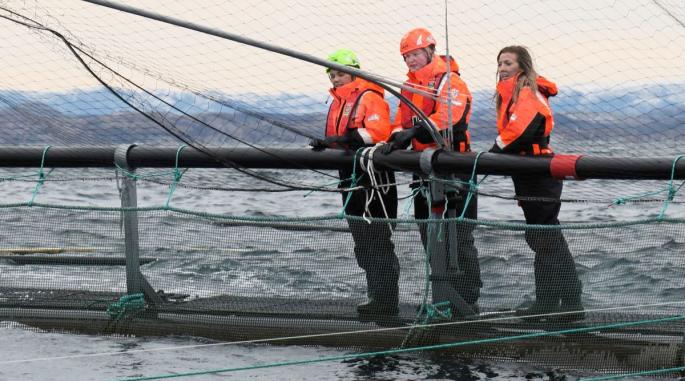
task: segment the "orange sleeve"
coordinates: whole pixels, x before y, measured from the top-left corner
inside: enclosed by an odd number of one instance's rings
[[[374,144],[386,141],[390,137],[391,130],[389,106],[382,96],[377,93],[369,91],[362,96],[355,117],[355,121],[354,125],[357,131],[366,144]]]
[[[437,104],[436,111],[432,114],[429,117],[441,131],[448,128],[450,119],[453,126],[465,117],[470,120],[470,115],[465,115],[466,112],[470,114],[470,110],[467,111],[467,105],[470,103],[471,95],[464,81],[457,75],[457,74],[453,73],[450,76],[450,83],[449,90],[447,84],[442,84],[442,88],[438,99],[436,100]],[[451,105],[448,105],[448,89],[451,94]],[[451,115],[448,114],[451,110]]]
[[[538,124],[537,119],[544,116],[539,113],[539,108],[540,102],[529,87],[523,87],[520,92],[516,103],[511,106],[509,119],[505,127],[499,133],[496,140],[497,146],[505,152],[509,147],[510,150],[526,140],[526,136],[530,136],[534,135],[536,131],[532,131]]]
[[[391,134],[395,132],[400,131],[403,129],[402,124],[402,114],[400,105],[398,103],[397,111],[394,120],[391,125]]]

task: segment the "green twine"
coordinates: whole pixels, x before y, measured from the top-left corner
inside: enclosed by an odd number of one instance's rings
[[[528,225],[524,223],[489,220],[482,219],[474,220],[464,219],[466,223],[478,226],[495,227],[503,230],[522,231],[529,229],[550,230],[580,230],[618,228],[655,223],[664,223],[681,224],[685,223],[685,218],[665,218],[659,221],[654,218],[645,218],[619,222],[570,223],[557,225]],[[220,214],[181,208],[171,206],[165,211],[205,218],[233,221],[242,221],[259,223],[282,222],[311,222],[340,220],[341,216],[319,216],[297,217],[275,216],[266,217],[256,216],[241,216]],[[114,212],[145,212],[164,211],[163,206],[129,207],[106,207],[83,205],[51,204],[35,202],[33,206],[47,209]],[[374,218],[373,221],[377,222],[402,224],[417,223],[415,219],[402,219]],[[18,208],[27,207],[27,202],[19,202],[15,203],[0,203],[0,209]],[[346,216],[345,219],[364,221],[363,217],[353,216]],[[457,220],[450,218],[447,222]]]
[[[136,181],[142,177],[135,173],[135,171],[130,171],[126,168],[124,168],[115,163],[115,168],[131,180]]]
[[[130,171],[126,168],[124,168],[115,163],[115,169],[123,174],[131,180],[136,181],[142,179],[152,178],[159,177],[165,177],[170,175],[174,175],[174,171],[170,172],[165,170],[154,171],[150,171],[147,175],[140,175],[135,172],[135,170]]]
[[[173,182],[170,184],[167,198],[163,208],[167,211],[169,208],[169,204],[175,190],[183,175],[187,169],[183,171],[180,171],[179,166],[179,158],[182,151],[186,147],[185,143],[184,145],[179,146],[176,152],[175,160],[175,164],[173,172]]]
[[[42,156],[40,166],[38,173],[38,180],[36,185],[33,191],[32,196],[28,203],[28,207],[32,206],[34,201],[46,178],[46,176],[44,173],[44,168],[45,158],[47,153],[51,146],[47,145],[42,152]],[[51,170],[48,175],[53,171]]]
[[[357,150],[353,158],[353,169],[351,177],[351,184],[350,188],[356,187],[358,179],[356,175],[357,162],[357,158],[360,153],[366,148],[362,147]],[[342,208],[338,216],[340,218],[346,217],[346,208],[352,196],[353,191],[348,191],[348,193]]]
[[[424,265],[424,283],[422,300],[420,308],[411,327],[407,333],[400,347],[404,348],[406,343],[412,335],[418,322],[425,311],[427,316],[423,323],[428,320],[429,311],[434,311],[437,309],[428,302],[428,294],[431,289],[430,274],[430,254],[428,250],[428,245],[426,245]],[[425,183],[422,181],[417,189],[419,192],[423,192],[427,205],[430,205],[432,200],[430,189],[424,186]],[[430,224],[425,227],[427,236],[430,236],[434,228],[434,224]],[[421,229],[421,222],[419,225],[419,229]]]
[[[3,181],[12,181],[25,178],[29,178],[35,176],[35,173],[32,172],[32,173],[24,175],[11,176],[5,177],[0,177],[0,182]]]
[[[333,185],[338,186],[343,183],[352,179],[350,178],[346,178],[348,179],[343,179],[336,181],[323,184],[324,185],[317,186],[317,188],[325,188]],[[309,197],[308,196],[317,191],[317,189],[312,189],[304,194],[303,198]]]
[[[677,163],[681,158],[685,157],[685,155],[679,155],[674,160],[672,164],[671,174],[667,188],[636,195],[634,196],[621,197],[614,199],[611,205],[625,205],[627,201],[639,199],[649,196],[657,195],[665,191],[668,193],[657,219],[659,221],[663,220],[665,215],[666,210],[675,196],[675,194],[685,185],[685,181],[675,188],[673,184],[675,176],[675,171]]]
[[[403,213],[403,216],[407,217],[409,214],[410,209],[412,206],[416,197],[421,191],[421,187],[420,186],[412,189],[409,195],[405,198],[410,200],[405,205]]]
[[[145,301],[143,293],[135,293],[137,294],[124,295],[116,302],[109,304],[106,311],[113,320],[118,321],[126,316],[145,310]]]
[[[401,345],[401,348],[404,348],[406,343],[413,333],[416,325],[424,311],[427,307],[428,303],[428,293],[430,289],[430,276],[429,257],[427,249],[425,254],[424,269],[424,281],[423,294],[421,306],[410,329],[404,339]],[[430,196],[430,192],[426,188],[422,180],[419,187],[415,189],[417,190],[416,195],[421,192],[424,192],[424,196],[429,204],[431,199]],[[429,234],[430,224],[424,228],[427,230],[427,234]],[[421,225],[419,223],[419,229],[421,229]]]
[[[685,319],[685,316],[679,315],[664,318],[631,322],[614,323],[610,324],[587,327],[567,329],[555,331],[539,332],[504,337],[473,340],[462,342],[438,344],[408,348],[402,348],[382,351],[326,357],[315,359],[280,362],[274,363],[241,367],[209,370],[153,376],[122,379],[119,381],[141,381],[173,378],[240,371],[245,370],[251,370],[317,363],[321,362],[340,361],[373,357],[378,356],[429,350],[452,348],[470,345],[484,344],[533,338],[572,334],[593,332],[601,329],[611,329],[681,320]]]
[[[422,305],[422,309],[425,310],[426,315],[422,324],[425,325],[437,320],[444,319],[450,320],[453,316],[450,301],[444,301],[434,304],[426,304]]]
[[[677,163],[681,158],[685,157],[685,155],[678,155],[674,160],[672,164],[671,174],[668,186],[668,195],[665,201],[657,220],[662,220],[667,209],[670,203],[673,199],[677,191],[682,187],[685,182],[681,183],[677,190],[673,188],[673,183],[675,174],[675,170]]]
[[[424,325],[439,318],[450,320],[453,316],[451,308],[451,304],[449,301],[441,302],[435,304],[427,303],[427,295],[430,285],[430,269],[429,265],[430,257],[430,253],[426,253],[425,270],[425,278],[424,295],[420,310],[415,321],[416,322],[425,311]],[[461,215],[455,220],[462,221],[473,195],[478,188],[477,175],[476,171],[479,158],[482,153],[479,152],[474,161],[471,176],[468,182],[468,194]],[[408,332],[402,345],[403,348],[413,329]],[[442,224],[439,225],[438,238],[443,234],[441,230]],[[446,207],[443,214],[443,219],[447,220],[445,217],[448,208]],[[436,229],[431,224],[427,229]],[[430,196],[426,197],[428,201],[428,205],[430,205]],[[464,184],[464,182],[456,181],[457,183]],[[481,181],[485,181],[486,176]]]
[[[470,178],[468,184],[469,185],[467,197],[465,201],[463,209],[461,214],[458,220],[463,220],[468,207],[473,195],[478,189],[477,174],[476,175],[477,164],[480,157],[483,152],[478,152],[474,161],[471,177]],[[485,176],[482,181],[484,181],[487,176]]]
[[[591,381],[610,380],[619,379],[627,377],[652,375],[672,372],[681,371],[685,370],[685,366],[680,366],[682,367],[668,368],[646,371],[616,375],[612,375],[604,376],[589,378],[582,378],[578,381]]]
[[[641,194],[633,196],[621,197],[614,199],[614,200],[611,205],[624,205],[629,201],[645,198],[645,197],[650,196],[656,195],[663,192],[665,190],[662,190],[664,189],[656,191],[648,192]]]

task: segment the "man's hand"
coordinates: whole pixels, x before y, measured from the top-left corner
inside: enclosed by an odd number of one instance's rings
[[[429,127],[422,122],[418,120],[416,120],[413,125],[412,129],[414,129],[415,133],[414,138],[421,143],[426,144],[435,143],[435,139],[430,132]]]
[[[309,144],[313,150],[318,151],[322,150],[326,148],[332,148],[336,146],[344,145],[348,143],[347,137],[343,136],[331,136],[324,139],[317,139],[315,138],[310,140]]]
[[[501,153],[504,151],[495,143],[488,152],[491,153]]]
[[[386,144],[381,147],[380,149],[383,154],[390,154],[393,150],[402,149],[406,149],[411,143],[412,138],[416,135],[416,129],[410,128],[393,133]]]

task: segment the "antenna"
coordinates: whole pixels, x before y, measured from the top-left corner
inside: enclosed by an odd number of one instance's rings
[[[451,82],[451,58],[449,52],[449,42],[448,19],[448,13],[447,0],[444,1],[445,7],[445,50],[447,69],[445,81],[446,81],[447,101],[447,110],[448,116],[447,121],[446,138],[445,147],[449,150],[453,150],[453,138],[454,140],[452,125],[452,94],[450,86]],[[437,94],[438,98],[441,94]]]

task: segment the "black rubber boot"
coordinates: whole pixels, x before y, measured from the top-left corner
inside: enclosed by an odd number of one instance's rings
[[[550,319],[550,316],[543,316],[545,315],[554,314],[560,311],[560,299],[558,291],[555,287],[554,277],[555,275],[550,268],[550,266],[546,266],[544,262],[537,260],[541,257],[536,254],[535,273],[535,287],[536,299],[533,305],[529,308],[517,310],[516,313],[517,316],[531,316],[525,320],[532,321],[545,321]]]
[[[565,254],[560,262],[564,264],[560,268],[561,275],[558,280],[557,288],[561,290],[559,294],[561,301],[560,312],[564,313],[557,316],[558,321],[565,322],[571,322],[581,320],[585,318],[585,314],[582,302],[582,284],[578,276],[573,259],[568,250],[562,253]]]
[[[548,320],[552,317],[546,315],[558,313],[560,309],[558,299],[554,298],[538,297],[532,306],[528,308],[516,310],[516,315],[523,317],[528,321],[543,321]]]
[[[375,299],[370,299],[367,303],[361,304],[357,306],[357,312],[361,315],[365,315],[370,317],[379,316],[397,316],[399,312],[398,307],[396,303],[383,303]]]
[[[581,291],[581,285],[579,280],[577,286],[572,289],[566,294],[562,294],[561,301],[560,312],[564,313],[557,316],[557,320],[564,322],[572,322],[585,319],[585,315],[584,308],[582,304]]]

